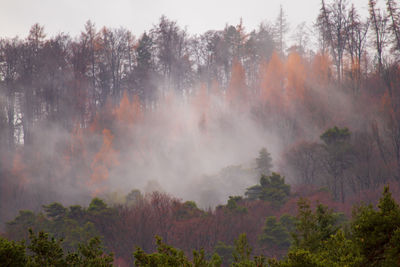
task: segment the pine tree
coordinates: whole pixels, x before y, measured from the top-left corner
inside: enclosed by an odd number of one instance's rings
[[[246,190],[245,194],[248,198],[253,200],[258,199],[271,202],[273,206],[277,207],[285,203],[286,199],[290,194],[290,185],[285,184],[285,179],[279,174],[273,172],[270,176],[262,175],[260,179],[260,184],[251,187]]]
[[[364,266],[394,266],[398,264],[400,260],[400,243],[398,242],[400,239],[400,210],[399,206],[393,199],[388,187],[385,187],[382,198],[380,200],[378,206],[378,210],[375,210],[372,205],[359,207],[354,213],[354,218],[351,225],[354,240],[360,248],[362,254],[365,258]]]
[[[290,235],[288,231],[282,223],[278,221],[277,220],[275,216],[270,216],[266,218],[266,220],[265,225],[264,225],[262,234],[259,239],[260,243],[267,247],[268,248],[272,248],[276,246],[277,248],[285,250],[289,248],[291,242],[290,239]]]
[[[272,167],[273,167],[272,160],[270,153],[268,152],[266,148],[262,148],[259,152],[259,155],[257,159],[256,157],[256,167],[258,171],[259,171],[261,175],[270,175]]]

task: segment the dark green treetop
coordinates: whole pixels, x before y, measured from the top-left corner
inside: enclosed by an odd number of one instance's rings
[[[245,194],[249,199],[253,200],[258,199],[266,201],[270,201],[274,206],[279,206],[284,204],[290,194],[290,185],[285,184],[285,179],[279,174],[274,172],[269,176],[262,175],[260,179],[260,184],[251,187],[246,190]]]
[[[266,148],[262,148],[259,152],[259,155],[257,159],[256,157],[256,167],[260,174],[263,175],[270,175],[272,167],[273,167],[272,160],[270,153],[268,152]]]
[[[281,222],[277,220],[275,216],[270,216],[266,218],[266,219],[261,236],[259,238],[260,243],[268,248],[271,248],[275,246],[282,249],[288,249],[291,243],[291,238],[288,230]]]
[[[367,206],[362,206],[356,209],[353,214],[354,219],[351,224],[352,231],[355,242],[358,244],[365,259],[364,266],[394,266],[400,263],[400,210],[399,206],[392,197],[391,193],[389,191],[389,187],[385,187],[383,194],[378,205],[378,210],[375,210],[371,205]]]

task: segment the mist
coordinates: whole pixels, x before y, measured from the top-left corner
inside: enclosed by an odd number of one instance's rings
[[[387,46],[381,54],[364,43],[375,36],[368,29],[367,18],[357,18],[351,42],[340,44],[332,31],[336,17],[321,18],[332,13],[321,13],[313,31],[306,27],[293,38],[289,47],[286,16],[282,8],[275,23],[261,23],[257,29],[245,29],[240,19],[238,25],[227,25],[222,30],[210,30],[202,34],[192,35],[177,23],[164,16],[145,33],[136,37],[126,28],[98,28],[88,20],[79,36],[71,36],[62,33],[48,39],[42,26],[34,24],[26,38],[1,39],[0,109],[1,136],[1,169],[3,202],[1,223],[11,220],[22,208],[40,211],[43,205],[56,201],[68,205],[76,204],[87,205],[93,197],[103,198],[111,205],[124,204],[124,197],[133,190],[139,190],[144,194],[159,190],[184,201],[193,200],[203,209],[214,208],[226,202],[229,196],[243,196],[248,188],[258,183],[261,176],[256,163],[260,150],[265,147],[272,157],[273,171],[283,174],[286,182],[294,187],[300,185],[323,187],[331,191],[335,200],[350,198],[385,181],[397,180],[400,169],[396,136],[397,93],[398,82],[397,52],[390,58],[386,52],[396,50]],[[337,174],[331,170],[334,152],[322,135],[328,129],[350,131],[346,143],[346,162]],[[330,4],[326,7],[332,11],[343,6]],[[363,159],[367,147],[369,157]],[[303,40],[313,40],[312,45]]]
[[[18,197],[23,199],[16,207],[40,210],[41,205],[56,201],[68,204],[88,204],[92,197],[102,197],[112,204],[116,204],[132,190],[138,189],[143,193],[162,191],[186,201],[193,200],[202,208],[213,208],[226,202],[228,196],[243,195],[248,187],[258,183],[260,175],[256,168],[255,160],[261,148],[265,147],[273,158],[274,170],[288,174],[287,181],[296,185],[296,179],[282,163],[284,152],[300,140],[317,141],[324,128],[336,124],[354,123],[359,118],[348,116],[354,114],[350,96],[328,83],[329,90],[313,82],[321,77],[314,77],[304,69],[310,65],[294,51],[285,62],[274,53],[266,68],[260,67],[260,86],[258,90],[261,97],[257,97],[257,91],[249,93],[241,63],[234,62],[231,79],[225,86],[214,84],[209,89],[203,82],[188,88],[182,96],[173,88],[166,89],[166,84],[158,84],[157,102],[144,105],[137,95],[124,91],[120,100],[113,105],[111,99],[98,111],[90,124],[84,128],[76,123],[70,132],[57,123],[41,122],[31,131],[35,143],[25,152],[16,154],[8,171],[17,177]],[[321,118],[317,119],[307,105],[307,94],[316,97],[313,108],[319,109]]]

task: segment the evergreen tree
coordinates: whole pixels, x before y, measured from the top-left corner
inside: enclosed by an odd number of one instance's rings
[[[17,267],[24,266],[27,264],[28,258],[27,259],[25,244],[21,242],[19,243],[12,241],[10,241],[2,237],[0,237],[0,265],[3,266]]]
[[[149,266],[153,267],[162,266],[188,266],[208,267],[221,266],[222,262],[220,257],[216,254],[213,255],[210,261],[205,260],[204,252],[202,249],[200,252],[194,251],[193,254],[193,262],[190,261],[185,255],[183,251],[175,248],[167,244],[162,241],[161,237],[156,236],[157,252],[150,254],[145,253],[142,249],[138,247],[133,254],[135,259],[135,266]]]
[[[262,235],[259,238],[260,243],[270,249],[276,247],[279,249],[285,250],[289,248],[290,244],[291,244],[290,235],[288,231],[282,223],[277,220],[275,216],[270,216],[266,218],[265,226],[264,224]]]
[[[311,252],[316,252],[320,247],[320,243],[327,240],[338,231],[339,227],[337,223],[338,221],[339,214],[334,212],[327,207],[319,203],[314,213],[310,206],[309,202],[304,199],[300,199],[298,203],[298,212],[296,226],[296,230],[293,234],[294,243],[294,247],[307,250]]]
[[[251,187],[246,190],[245,194],[249,199],[253,200],[258,199],[271,202],[276,207],[284,204],[287,198],[290,194],[290,185],[285,184],[285,179],[279,174],[274,172],[269,176],[262,175],[260,179],[260,184]]]
[[[266,148],[262,148],[259,152],[259,155],[257,159],[256,157],[256,167],[260,174],[263,175],[269,175],[271,174],[271,170],[273,166],[272,163],[272,159],[269,152],[268,152]]]
[[[214,252],[220,256],[224,265],[231,265],[233,261],[233,255],[234,247],[230,245],[228,245],[223,242],[219,241],[215,247],[214,250]]]
[[[32,229],[29,229],[29,237],[30,241],[27,247],[24,242],[17,243],[13,241],[9,241],[1,237],[0,238],[0,266],[14,266],[19,267],[26,266],[33,267],[52,266],[56,267],[73,266],[93,266],[108,267],[112,266],[113,258],[113,254],[105,254],[99,238],[94,238],[89,241],[88,244],[80,244],[78,250],[75,252],[69,252],[65,254],[62,247],[62,239],[57,240],[49,235],[48,233],[42,232],[35,234]],[[27,254],[27,248],[29,251]]]
[[[399,206],[393,199],[388,187],[385,187],[382,198],[380,200],[376,211],[371,205],[367,206],[362,206],[355,210],[354,214],[354,218],[351,225],[354,241],[358,244],[365,259],[363,266],[396,266],[400,261],[400,243],[398,242],[400,237],[400,210]]]

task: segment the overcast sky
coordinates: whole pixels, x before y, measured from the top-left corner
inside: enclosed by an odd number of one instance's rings
[[[244,25],[247,30],[255,29],[260,22],[267,21],[274,21],[278,14],[281,3],[292,29],[299,23],[305,21],[311,26],[317,15],[320,5],[320,0],[202,0],[67,0],[0,0],[0,37],[13,37],[17,35],[23,38],[27,36],[30,28],[36,22],[45,26],[45,31],[49,37],[61,32],[70,33],[73,37],[80,33],[85,22],[90,19],[99,28],[103,26],[112,27],[118,27],[122,26],[130,30],[137,36],[149,29],[157,22],[161,15],[166,15],[169,19],[176,20],[180,26],[186,27],[190,33],[202,33],[211,29],[218,30],[223,29],[226,23],[234,25],[238,24],[242,16]],[[362,15],[367,13],[368,0],[354,0],[353,2]]]

